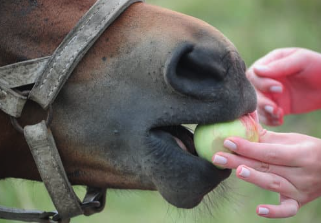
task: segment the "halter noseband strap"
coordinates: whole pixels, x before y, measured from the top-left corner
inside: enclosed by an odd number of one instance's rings
[[[24,106],[28,99],[35,101],[45,109],[52,104],[54,100],[72,72],[82,58],[107,27],[128,7],[132,4],[144,0],[98,0],[82,18],[74,28],[70,32],[53,54],[49,57],[40,58],[10,65],[0,68],[0,109],[12,117],[20,117]],[[38,222],[69,222],[70,218],[83,214],[90,215],[102,210],[105,203],[106,190],[98,188],[87,188],[87,193],[82,203],[80,202],[68,180],[57,149],[55,143],[53,135],[46,125],[44,121],[34,125],[24,127],[24,134],[42,179],[58,212],[29,211],[11,208],[0,207],[0,218],[14,220]],[[27,97],[19,94],[11,88],[14,88],[27,85],[36,83]]]

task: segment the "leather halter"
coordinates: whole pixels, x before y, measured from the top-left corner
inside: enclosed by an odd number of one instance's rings
[[[39,104],[42,108],[46,109],[51,105],[72,72],[85,54],[99,37],[127,7],[136,2],[145,0],[98,0],[81,19],[75,27],[70,32],[51,56],[45,57],[5,66],[0,68],[0,109],[10,116],[15,118],[20,117],[25,104],[27,100],[32,100]],[[31,222],[69,222],[70,218],[80,215],[90,215],[101,211],[104,207],[105,202],[106,190],[99,188],[88,188],[84,199],[81,203],[69,182],[56,147],[54,138],[49,128],[44,121],[37,124],[24,127],[24,135],[32,154],[42,179],[57,210],[53,212],[26,210],[12,208],[8,208],[0,206],[0,218],[4,219],[17,220]],[[27,96],[18,93],[12,89],[31,84],[35,84]]]

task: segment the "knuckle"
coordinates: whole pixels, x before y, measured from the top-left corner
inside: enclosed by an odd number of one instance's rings
[[[306,143],[301,143],[300,145],[296,145],[295,150],[298,153],[294,154],[296,155],[292,154],[293,159],[297,159],[297,157],[300,157],[300,159],[296,161],[302,166],[308,167],[309,166],[314,166],[320,163],[320,157],[316,155],[315,150],[316,147],[310,142]]]
[[[264,162],[260,162],[259,165],[259,167],[257,169],[258,171],[268,173],[270,172],[270,165],[269,164]]]
[[[303,202],[304,203],[308,202],[311,197],[310,198],[310,194],[311,193],[308,192],[304,193],[299,196],[298,195],[298,200],[301,202],[299,203]]]
[[[266,189],[272,191],[276,192],[280,191],[281,185],[281,184],[280,180],[279,180],[275,178],[273,178],[271,182],[267,184]]]
[[[311,192],[311,188],[315,188],[316,186],[320,184],[320,181],[318,176],[314,174],[313,173],[312,175],[313,171],[314,170],[310,171],[311,175],[304,178],[304,182],[306,182],[306,186],[307,186],[306,188],[302,188],[302,191],[306,194],[310,193]]]
[[[279,160],[279,156],[278,155],[275,151],[271,150],[266,150],[266,152],[265,156],[266,160],[271,161],[275,161]]]

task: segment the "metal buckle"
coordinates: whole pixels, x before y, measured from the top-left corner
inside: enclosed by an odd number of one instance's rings
[[[80,204],[85,216],[88,216],[96,213],[101,211],[104,207],[105,205],[106,193],[106,189],[91,187],[87,187],[87,191],[84,199],[82,203]],[[52,220],[60,223],[64,223],[64,221],[69,222],[67,221],[71,219],[61,219],[61,216],[56,211],[55,215],[52,216]]]
[[[81,206],[84,212],[84,215],[88,216],[96,213],[102,211],[105,205],[106,199],[106,189],[93,187],[87,187],[87,191],[82,203]]]
[[[10,116],[11,123],[15,129],[19,132],[23,134],[24,132],[23,128],[18,121],[17,118]],[[53,109],[51,104],[50,104],[47,111],[47,117],[45,121],[46,122],[46,126],[49,127],[53,119]],[[30,91],[24,91],[20,93],[23,96],[28,97]]]

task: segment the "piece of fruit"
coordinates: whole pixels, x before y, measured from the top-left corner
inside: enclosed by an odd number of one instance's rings
[[[221,151],[227,152],[231,153],[232,152],[224,147],[223,143],[225,139],[232,136],[241,137],[250,141],[255,142],[259,142],[259,123],[250,115],[246,115],[238,119],[230,122],[204,125],[198,125],[195,130],[194,135],[194,142],[195,146],[198,156],[212,162],[212,158],[215,153]]]

